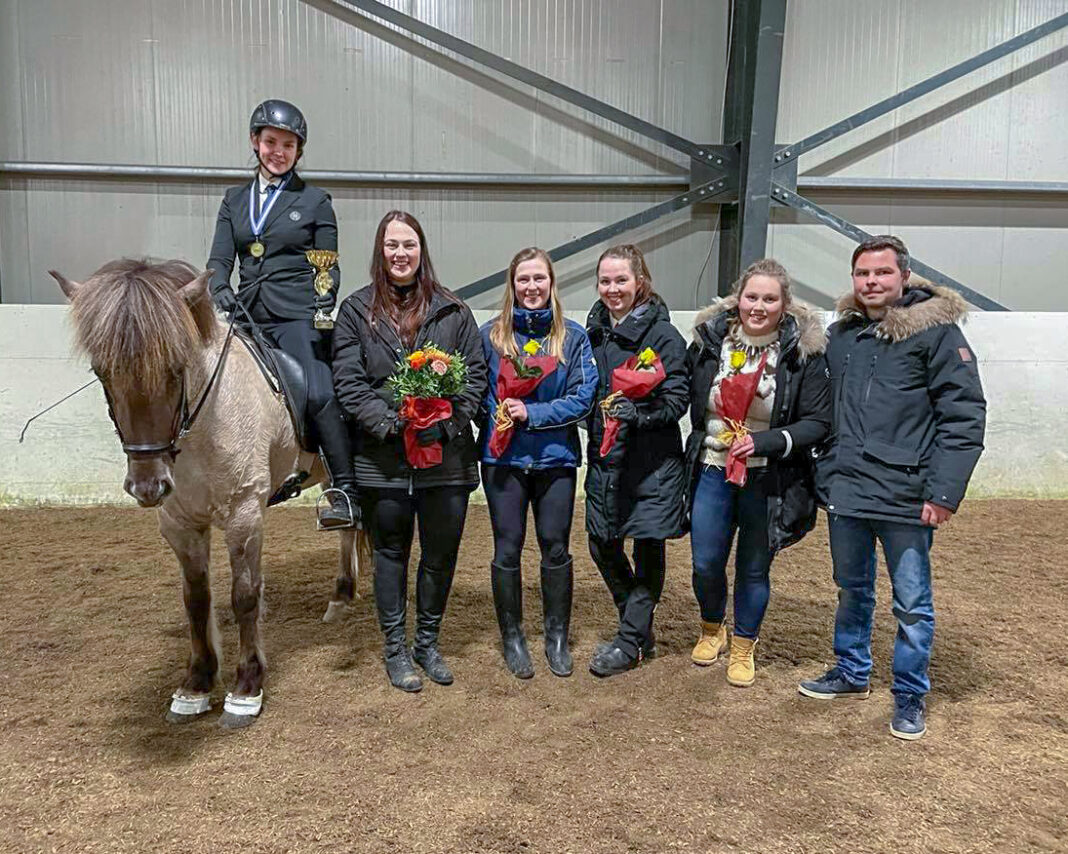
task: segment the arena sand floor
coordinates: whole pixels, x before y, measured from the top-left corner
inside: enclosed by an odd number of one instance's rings
[[[893,634],[886,581],[881,577],[872,698],[862,703],[825,704],[800,698],[795,684],[829,662],[834,598],[824,525],[775,563],[773,595],[760,646],[758,682],[744,691],[726,685],[722,666],[699,670],[688,661],[698,619],[690,587],[687,540],[670,544],[668,585],[657,617],[661,656],[635,672],[600,682],[584,670],[595,643],[609,635],[614,609],[588,557],[579,517],[573,539],[578,575],[573,630],[577,670],[571,679],[554,678],[539,655],[537,677],[522,683],[507,674],[500,659],[487,570],[492,545],[485,507],[472,507],[442,647],[457,675],[456,685],[404,695],[386,683],[367,576],[358,585],[363,597],[344,624],[321,623],[335,573],[335,539],[313,531],[309,507],[272,510],[267,528],[265,637],[270,669],[264,715],[249,731],[225,732],[216,725],[218,711],[184,728],[163,722],[167,699],[182,677],[189,648],[176,562],[156,531],[155,512],[122,509],[0,510],[0,850],[7,852],[437,852],[801,852],[1068,851],[1068,502],[974,501],[935,540],[937,623],[928,737],[910,744],[889,737],[889,652]],[[217,534],[213,561],[227,681],[236,649],[224,549]],[[527,549],[527,632],[539,647],[536,557]]]

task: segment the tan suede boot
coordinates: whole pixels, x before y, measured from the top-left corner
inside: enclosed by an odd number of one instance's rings
[[[701,666],[707,666],[713,664],[727,649],[728,644],[726,627],[721,623],[707,622],[701,621],[701,635],[691,654],[691,658],[694,663]]]
[[[754,652],[756,640],[733,635],[730,644],[730,657],[726,673],[726,677],[729,684],[739,687],[748,687],[754,684],[755,678]]]

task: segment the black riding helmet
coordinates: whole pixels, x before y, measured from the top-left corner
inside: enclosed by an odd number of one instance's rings
[[[300,142],[301,149],[307,140],[307,123],[301,111],[292,103],[278,99],[270,99],[261,103],[254,109],[250,121],[250,134],[256,134],[267,126],[291,132],[297,136]]]

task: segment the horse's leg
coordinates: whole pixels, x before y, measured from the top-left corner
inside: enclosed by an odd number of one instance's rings
[[[358,598],[355,588],[360,572],[360,551],[358,546],[363,544],[365,533],[353,530],[342,530],[340,534],[339,565],[338,574],[335,581],[335,592],[321,621],[329,623],[342,621],[351,610],[352,599]]]
[[[192,649],[186,677],[181,686],[174,694],[166,718],[170,723],[182,723],[192,721],[210,709],[209,697],[219,665],[219,647],[210,584],[210,528],[191,527],[176,520],[164,511],[159,514],[160,531],[178,557],[181,568],[183,584],[183,596],[189,622]]]
[[[262,687],[266,672],[266,660],[261,648],[259,635],[263,584],[260,565],[263,523],[262,508],[258,501],[246,503],[232,513],[225,532],[230,558],[232,577],[232,605],[239,632],[239,655],[235,690],[227,695],[220,724],[229,728],[245,727],[253,723],[262,706]]]

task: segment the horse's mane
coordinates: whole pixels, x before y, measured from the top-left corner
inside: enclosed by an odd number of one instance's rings
[[[95,370],[111,383],[121,383],[135,378],[146,394],[161,389],[169,376],[184,369],[196,350],[214,338],[217,326],[210,300],[205,297],[190,307],[178,290],[196,278],[198,272],[189,264],[176,260],[153,263],[146,259],[125,258],[107,263],[94,273],[79,289],[72,305],[76,345],[89,356]]]

